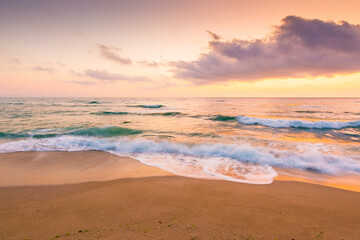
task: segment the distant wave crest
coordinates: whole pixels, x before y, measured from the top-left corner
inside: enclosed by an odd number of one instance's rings
[[[210,116],[209,120],[216,121],[226,122],[229,121],[236,121],[236,117],[232,116],[219,115],[215,115],[211,117]]]
[[[97,127],[80,129],[71,131],[72,132],[67,133],[68,135],[85,136],[107,137],[123,136],[139,134],[143,131],[126,128],[111,126],[109,127],[103,127],[101,128]]]
[[[165,106],[163,105],[130,105],[127,107],[132,107],[147,108],[161,108]]]
[[[269,127],[278,128],[295,128],[318,129],[340,129],[345,128],[356,127],[354,128],[360,127],[360,121],[308,121],[296,119],[281,119],[265,118],[255,117],[241,116],[241,115],[237,117],[237,121],[242,124],[249,125],[261,125]]]
[[[179,112],[168,112],[150,113],[142,113],[124,112],[117,112],[105,111],[101,111],[99,112],[95,112],[90,114],[101,115],[135,115],[152,116],[169,116],[186,115]]]
[[[105,111],[101,111],[99,112],[93,113],[91,114],[102,115],[125,115],[129,113],[127,112],[117,112]]]

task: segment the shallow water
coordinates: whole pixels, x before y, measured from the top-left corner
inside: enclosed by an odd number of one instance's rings
[[[329,98],[304,99],[298,98],[117,98],[0,98],[0,152],[29,151],[56,151],[101,150],[120,155],[131,155],[146,164],[156,166],[180,175],[204,178],[211,178],[259,184],[271,183],[277,173],[274,167],[309,171],[315,173],[354,179],[360,179],[360,98],[333,99]]]

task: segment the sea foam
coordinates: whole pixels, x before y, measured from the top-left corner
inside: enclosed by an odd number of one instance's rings
[[[360,121],[310,121],[295,119],[281,119],[265,118],[255,117],[241,116],[241,115],[237,117],[237,121],[242,124],[249,125],[261,125],[269,127],[278,128],[295,128],[318,129],[338,129],[356,127],[354,128],[360,127]]]
[[[317,172],[336,175],[346,173],[360,173],[360,162],[349,157],[326,154],[314,148],[301,153],[297,152],[275,149],[268,147],[255,147],[250,145],[226,144],[197,144],[193,145],[163,141],[158,142],[140,139],[131,140],[126,138],[108,139],[103,139],[92,137],[70,136],[63,136],[45,139],[32,139],[9,142],[0,144],[0,152],[35,151],[74,151],[97,150],[109,152],[120,155],[130,155],[148,165],[156,166],[177,174],[191,177],[210,178],[217,178],[240,182],[263,184],[267,183],[271,183],[276,174],[275,170],[271,167],[292,168],[315,171]]]

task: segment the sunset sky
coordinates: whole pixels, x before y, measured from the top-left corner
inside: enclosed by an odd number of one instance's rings
[[[196,1],[146,0],[117,1],[113,0],[80,0],[76,1],[62,0],[0,0],[0,96],[60,96],[137,97],[360,97],[360,1],[356,0],[257,0],[200,0]]]

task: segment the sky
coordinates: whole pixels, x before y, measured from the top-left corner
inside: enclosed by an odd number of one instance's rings
[[[360,97],[360,1],[356,0],[199,0],[128,0],[76,0],[0,0],[0,96],[99,97]]]

